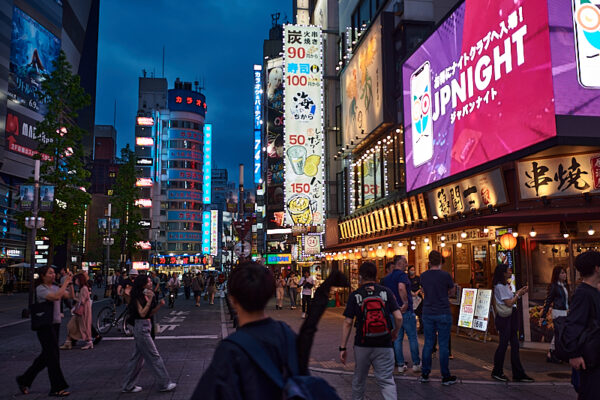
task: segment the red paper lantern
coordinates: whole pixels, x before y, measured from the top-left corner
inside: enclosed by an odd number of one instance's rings
[[[515,247],[517,243],[517,239],[511,234],[513,233],[506,233],[500,237],[500,243],[503,247],[504,248],[508,250],[511,250]]]

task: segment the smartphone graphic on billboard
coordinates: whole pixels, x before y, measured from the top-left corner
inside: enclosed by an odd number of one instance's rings
[[[600,89],[600,0],[573,0],[573,14],[575,37],[575,45],[577,61],[578,78],[579,82],[583,87]]]
[[[431,70],[429,61],[425,61],[411,76],[410,86],[412,128],[412,140],[413,162],[415,167],[419,166],[429,161],[433,156],[433,126],[431,101],[432,97],[431,80]]]

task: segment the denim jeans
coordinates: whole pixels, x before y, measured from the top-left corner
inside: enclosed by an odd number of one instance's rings
[[[425,340],[422,357],[422,375],[428,375],[431,373],[432,363],[432,353],[436,335],[438,339],[440,368],[443,377],[450,377],[449,364],[449,340],[452,323],[452,318],[451,314],[432,315],[428,314],[423,314],[422,319],[424,327],[424,332]]]
[[[405,332],[409,341],[412,363],[416,365],[420,364],[420,361],[416,325],[416,318],[414,312],[408,311],[403,314],[403,323],[399,331],[398,336],[394,342],[394,348],[396,363],[401,366],[405,363],[403,352],[403,340]]]
[[[368,347],[354,346],[355,364],[355,369],[352,381],[352,400],[363,400],[366,387],[366,380],[370,367],[373,366],[373,370],[376,382],[380,389],[382,397],[386,400],[397,400],[396,384],[393,377],[394,363],[394,357],[392,348],[380,347]]]

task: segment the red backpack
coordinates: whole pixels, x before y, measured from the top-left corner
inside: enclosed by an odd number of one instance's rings
[[[357,302],[362,311],[358,323],[362,332],[361,345],[369,346],[380,345],[387,341],[391,340],[392,323],[386,305],[388,298],[387,291],[382,287],[377,285],[361,287],[356,295]]]

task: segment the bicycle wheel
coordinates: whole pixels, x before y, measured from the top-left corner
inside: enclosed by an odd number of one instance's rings
[[[129,337],[133,336],[133,326],[127,323],[129,316],[129,315],[128,311],[125,311],[122,316],[122,330],[124,335]]]
[[[100,310],[97,315],[96,324],[97,331],[101,334],[107,334],[111,329],[113,325],[114,317],[114,313],[113,308],[109,306],[106,306]]]

